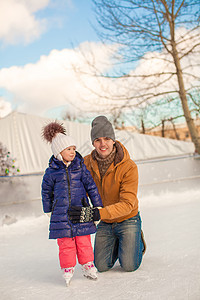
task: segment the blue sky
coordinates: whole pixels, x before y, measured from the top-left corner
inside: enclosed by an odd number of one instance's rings
[[[38,11],[35,15],[36,18],[41,19],[45,18],[48,24],[45,32],[40,35],[40,37],[27,44],[23,41],[12,44],[6,43],[0,39],[0,68],[9,67],[14,65],[18,66],[36,62],[40,57],[42,55],[48,55],[51,50],[56,49],[60,50],[66,48],[70,48],[78,46],[81,42],[88,41],[96,41],[98,38],[94,30],[90,24],[91,23],[95,24],[95,17],[92,8],[92,4],[90,0],[76,0],[66,1],[58,0],[53,2],[49,2],[49,6]]]
[[[93,71],[87,61],[92,62],[96,69],[104,73],[113,69],[111,52],[117,51],[119,45],[112,44],[101,44],[91,24],[97,27],[95,15],[92,9],[92,0],[3,0],[0,5],[0,117],[4,117],[13,110],[56,118],[62,117],[61,113],[65,111],[72,116],[84,116],[91,113],[95,115],[101,113],[107,114],[121,108],[125,104],[125,100],[119,100],[107,99],[111,93],[118,96],[126,90],[127,96],[135,99],[142,100],[138,96],[145,87],[149,87],[148,75],[146,81],[142,79],[133,79],[139,74],[147,74],[152,70],[156,73],[160,72],[160,67],[171,72],[175,66],[167,66],[162,57],[166,58],[165,50],[159,52],[147,53],[146,55],[153,58],[138,62],[134,67],[128,66],[133,77],[119,80],[107,80],[88,75]],[[177,89],[177,82],[173,79],[162,86],[162,90]],[[192,61],[198,62],[199,55],[191,55],[188,61],[184,60],[183,65],[190,65]],[[185,33],[186,29],[182,27],[176,34]],[[198,67],[193,72],[199,74]]]

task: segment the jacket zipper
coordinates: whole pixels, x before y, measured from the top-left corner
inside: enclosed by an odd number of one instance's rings
[[[101,182],[101,186],[102,190],[101,190],[104,198],[104,194],[103,190],[104,192],[103,186],[105,181],[105,177],[112,172],[113,172],[114,168],[112,169],[108,172],[106,172],[104,176],[103,175],[103,179],[102,177],[100,181]]]
[[[66,166],[66,171],[67,177],[68,187],[69,201],[69,208],[71,205],[71,196],[70,183],[68,169]]]
[[[69,174],[67,166],[66,169],[67,179],[68,187],[69,201],[69,209],[71,205],[71,192],[70,185]],[[73,232],[71,223],[69,223],[69,224],[71,228],[71,236],[73,239]]]

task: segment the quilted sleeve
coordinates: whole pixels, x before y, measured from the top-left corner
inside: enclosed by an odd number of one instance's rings
[[[47,168],[43,177],[42,184],[42,197],[43,211],[46,213],[48,213],[52,211],[52,207],[54,195],[53,190],[54,192],[54,182],[52,178],[51,173],[49,168]]]

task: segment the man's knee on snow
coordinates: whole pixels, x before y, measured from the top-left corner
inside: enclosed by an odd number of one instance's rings
[[[105,272],[109,270],[113,267],[113,266],[114,265],[110,266],[106,264],[102,264],[101,262],[99,263],[95,261],[95,265],[98,271],[101,272]]]
[[[139,267],[141,263],[140,261],[139,263],[135,263],[134,265],[123,263],[125,264],[121,263],[120,264],[124,271],[128,272],[132,272],[137,270]]]

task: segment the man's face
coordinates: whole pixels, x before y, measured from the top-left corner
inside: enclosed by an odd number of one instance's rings
[[[95,140],[93,144],[96,150],[100,157],[105,158],[112,152],[114,143],[115,143],[112,139],[105,137],[100,137]]]

